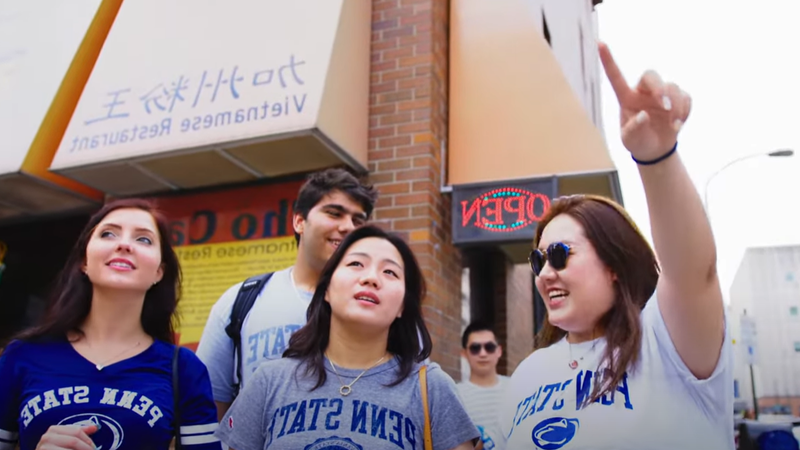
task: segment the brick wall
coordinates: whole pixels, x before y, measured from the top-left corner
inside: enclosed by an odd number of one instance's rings
[[[534,333],[533,328],[534,317],[533,312],[533,280],[528,264],[513,264],[501,249],[485,249],[471,252],[469,261],[482,271],[473,282],[492,287],[487,291],[475,290],[479,297],[473,306],[474,318],[492,322],[499,342],[503,347],[504,351],[497,367],[498,374],[511,375],[522,360],[529,356],[533,348]]]
[[[371,54],[369,160],[370,179],[381,192],[374,219],[388,229],[402,233],[411,244],[423,268],[428,286],[428,295],[424,304],[424,314],[434,341],[433,360],[439,363],[454,378],[459,379],[460,320],[461,314],[460,291],[461,263],[459,253],[451,244],[450,221],[450,197],[439,192],[443,181],[441,144],[447,136],[447,68],[449,8],[447,0],[373,0]]]
[[[506,301],[507,293],[507,271],[510,266],[507,261],[506,255],[499,249],[494,249],[486,252],[486,258],[491,261],[489,269],[491,278],[489,281],[492,286],[491,297],[485,300],[490,303],[493,310],[493,324],[498,342],[503,346],[504,352],[497,364],[497,373],[504,375],[510,375],[507,369],[509,340],[509,336],[513,336],[507,326],[508,316],[513,316],[516,312],[509,309]]]
[[[505,303],[508,313],[505,318],[506,334],[514,338],[506,342],[505,352],[506,360],[506,373],[510,375],[516,368],[522,360],[529,356],[533,348],[534,334],[533,289],[533,277],[528,264],[514,264],[508,263],[506,267],[506,292]]]

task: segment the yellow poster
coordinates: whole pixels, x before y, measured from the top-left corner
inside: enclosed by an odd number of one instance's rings
[[[253,275],[281,270],[294,264],[297,252],[296,239],[292,236],[273,238],[226,242],[210,244],[181,246],[176,248],[183,272],[182,297],[179,303],[180,325],[180,344],[199,342],[211,308],[218,299],[227,289]]]

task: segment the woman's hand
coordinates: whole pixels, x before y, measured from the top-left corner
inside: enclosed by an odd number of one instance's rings
[[[636,160],[653,160],[667,153],[677,143],[677,135],[689,115],[691,107],[691,98],[674,83],[664,83],[656,72],[649,71],[644,74],[634,90],[629,86],[613,58],[607,46],[601,43],[599,47],[599,53],[607,76],[619,102],[621,115],[621,134],[622,142]]]
[[[93,425],[83,427],[72,425],[66,426],[51,426],[48,430],[42,437],[37,445],[36,450],[95,450],[95,445],[89,436],[97,431],[97,426]]]

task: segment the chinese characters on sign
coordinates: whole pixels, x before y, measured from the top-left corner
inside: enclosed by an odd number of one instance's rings
[[[107,108],[106,115],[95,118],[85,121],[86,126],[100,121],[117,118],[125,118],[129,116],[129,113],[114,113],[115,107],[126,104],[126,102],[119,99],[120,95],[130,92],[130,89],[123,89],[108,93],[109,96],[113,98],[109,103],[103,104],[104,108]]]
[[[176,81],[171,83],[169,88],[165,87],[163,83],[160,84],[139,99],[144,103],[145,110],[149,114],[153,113],[151,107],[154,107],[161,111],[165,111],[172,112],[176,101],[184,101],[185,99],[180,92],[189,88],[188,81],[183,75]],[[162,105],[161,101],[165,102]]]
[[[258,104],[212,113],[202,113],[174,121],[181,126],[175,128],[184,133],[222,126],[302,113],[306,102],[306,94],[290,88],[304,87],[305,83],[301,73],[306,61],[291,54],[287,63],[271,68],[254,71],[251,76],[236,65],[232,69],[206,70],[194,76],[181,75],[170,81],[164,81],[149,89],[138,93],[129,88],[108,92],[100,113],[82,121],[86,127],[100,122],[136,117],[138,113],[144,113],[144,117],[156,117],[157,122],[129,125],[112,132],[99,132],[94,135],[73,137],[70,152],[78,151],[139,140],[152,139],[170,135],[173,130],[172,113],[188,113],[204,104],[213,104],[224,95],[236,101],[240,99],[245,89],[263,89],[266,85],[286,94],[279,101],[264,101]]]
[[[231,70],[230,75],[226,77],[225,70],[221,69],[215,74],[207,69],[198,77],[199,81],[194,88],[195,92],[191,107],[195,108],[202,101],[204,92],[210,102],[214,103],[218,95],[223,95],[220,89],[229,90],[232,99],[239,99],[240,95],[237,86],[245,80],[237,65]],[[156,111],[162,111],[172,112],[177,102],[186,102],[183,92],[189,90],[191,78],[181,75],[178,79],[169,83],[161,83],[139,97],[145,112],[151,114]],[[300,78],[296,67],[304,65],[306,61],[296,61],[293,53],[289,59],[289,63],[281,66],[277,69],[269,69],[256,72],[253,76],[252,86],[271,85],[276,71],[280,85],[283,90],[290,86],[288,81],[293,80],[296,85],[303,86],[305,82]],[[115,112],[115,108],[128,103],[119,97],[130,93],[132,89],[123,89],[107,93],[111,100],[104,104],[105,114],[85,121],[86,125],[105,120],[117,118],[125,118],[129,116],[129,112]]]
[[[282,88],[286,88],[287,84],[284,78],[284,70],[290,70],[292,76],[298,85],[303,85],[304,83],[298,76],[295,69],[297,65],[305,64],[304,60],[300,62],[295,62],[293,53],[290,57],[290,62],[288,66],[282,66],[278,71],[279,80]],[[269,69],[264,71],[258,72],[254,75],[253,81],[253,85],[257,86],[271,83],[274,73],[274,69]]]

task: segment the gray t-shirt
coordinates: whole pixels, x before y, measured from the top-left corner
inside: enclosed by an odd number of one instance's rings
[[[242,386],[245,386],[260,364],[265,361],[281,358],[293,333],[305,325],[307,310],[313,294],[295,288],[291,277],[293,267],[275,272],[259,294],[244,321],[241,334],[241,342],[243,355]],[[198,356],[208,369],[215,400],[221,402],[231,402],[234,398],[235,375],[237,366],[233,348],[233,342],[224,329],[230,324],[230,314],[242,283],[238,283],[227,290],[214,305],[211,310],[196,352]]]
[[[284,358],[263,363],[252,377],[223,419],[216,433],[218,438],[232,448],[239,450],[273,449],[338,450],[423,449],[424,414],[420,392],[419,373],[420,364],[415,365],[411,375],[396,386],[386,387],[396,379],[398,363],[396,358],[367,371],[352,387],[352,392],[346,397],[340,394],[341,383],[325,358],[327,380],[324,385],[311,391],[317,379],[305,376],[305,368],[298,359]],[[434,450],[450,450],[462,443],[481,437],[461,403],[454,381],[435,363],[428,363],[428,396]],[[351,382],[363,371],[337,368],[339,375],[346,384]]]

